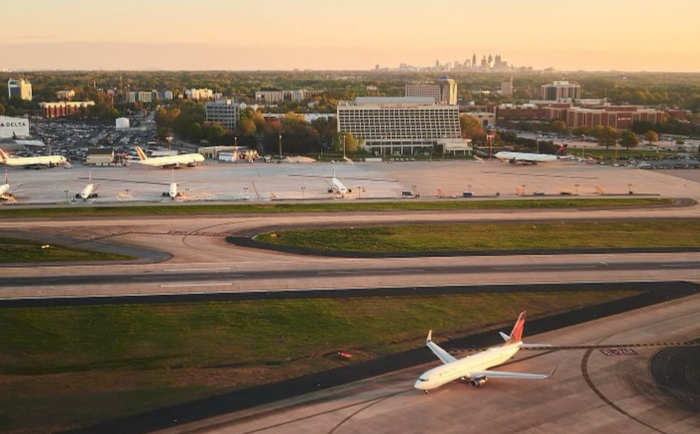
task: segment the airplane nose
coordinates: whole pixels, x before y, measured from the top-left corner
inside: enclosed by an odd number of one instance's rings
[[[424,390],[423,384],[424,383],[419,380],[417,380],[414,385],[414,388],[420,390]]]

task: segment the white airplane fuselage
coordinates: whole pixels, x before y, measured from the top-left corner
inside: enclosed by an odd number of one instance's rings
[[[0,162],[10,167],[39,166],[57,166],[66,163],[66,158],[62,156],[41,156],[39,157],[28,157],[10,158],[6,158]]]
[[[154,157],[143,160],[133,162],[144,166],[170,168],[171,167],[190,166],[195,165],[204,161],[204,157],[200,154],[186,154],[174,156]]]
[[[540,154],[531,153],[511,152],[507,152],[503,151],[495,154],[496,158],[503,161],[508,161],[512,163],[522,162],[523,163],[534,163],[532,164],[540,163],[556,161],[558,157],[554,155]]]
[[[334,176],[332,180],[333,188],[334,189],[335,189],[337,193],[343,196],[349,192],[345,185]]]
[[[169,187],[168,196],[172,199],[176,199],[178,196],[178,190],[177,183],[173,182],[171,182]]]
[[[85,201],[89,199],[94,196],[93,195],[94,189],[95,189],[94,184],[90,183],[86,185],[79,195],[82,200]]]
[[[450,363],[439,366],[423,373],[416,382],[414,388],[421,390],[430,390],[461,378],[473,378],[470,374],[473,372],[483,372],[493,367],[501,365],[513,357],[520,349],[522,342],[513,343],[487,349],[477,354],[460,359]]]

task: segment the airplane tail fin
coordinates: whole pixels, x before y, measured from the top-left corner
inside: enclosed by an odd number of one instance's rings
[[[522,337],[525,320],[526,312],[523,311],[519,316],[511,333],[509,337],[505,344],[510,344],[520,342],[522,341]]]
[[[432,330],[429,330],[428,335],[426,341],[426,343],[432,342]]]
[[[5,162],[8,158],[4,151],[1,148],[0,150],[0,162]]]
[[[92,184],[92,178],[91,171],[89,171],[88,182],[88,184]]]
[[[140,161],[144,161],[147,160],[147,156],[146,155],[141,148],[137,146],[135,149],[137,154]]]
[[[9,179],[7,169],[5,172],[4,179],[4,183],[7,184],[9,183]]]
[[[333,173],[333,177],[335,180],[336,176],[336,171],[334,168]]]

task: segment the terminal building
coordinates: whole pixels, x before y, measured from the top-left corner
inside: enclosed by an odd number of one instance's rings
[[[256,91],[255,96],[256,102],[267,104],[275,104],[286,101],[299,102],[307,101],[316,96],[322,95],[324,91],[302,89],[294,90],[263,89],[262,89],[260,91]]]
[[[0,116],[0,139],[24,137],[29,137],[29,120],[25,118],[20,118]]]
[[[432,98],[390,97],[359,97],[352,101],[341,101],[337,108],[338,133],[351,133],[356,137],[362,139],[367,150],[379,154],[411,154],[429,152],[437,145],[442,145],[447,141],[462,140],[458,106],[438,105]]]
[[[457,84],[454,79],[450,79],[443,75],[438,79],[437,83],[409,83],[405,85],[405,97],[423,97],[432,98],[436,104],[445,105],[457,105]]]
[[[32,87],[31,83],[27,80],[21,79],[12,79],[12,78],[8,80],[8,97],[10,98],[17,97],[23,100],[32,101],[33,97],[32,92]]]
[[[239,114],[239,106],[235,101],[228,99],[221,99],[219,100],[206,102],[205,105],[206,121],[211,122],[218,123],[226,129],[234,129],[238,126]]]

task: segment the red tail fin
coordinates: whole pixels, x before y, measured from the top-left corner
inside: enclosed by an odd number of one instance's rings
[[[527,312],[523,311],[518,318],[507,342],[508,343],[516,343],[521,341],[524,327],[526,313]]]

